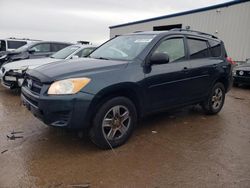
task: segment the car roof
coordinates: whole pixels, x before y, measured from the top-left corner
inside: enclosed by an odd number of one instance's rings
[[[123,35],[157,35],[161,34],[166,33],[166,34],[170,32],[168,31],[136,31],[136,32],[125,34]]]
[[[66,42],[52,41],[35,41],[31,44],[36,44],[49,43],[63,44],[72,44],[74,43]]]
[[[34,39],[24,38],[20,38],[11,37],[7,38],[4,38],[0,39],[0,40],[11,41],[24,41],[29,42],[42,41],[40,40]]]
[[[163,36],[168,35],[172,35],[174,34],[179,35],[177,34],[185,35],[201,37],[208,39],[216,40],[217,41],[222,41],[215,36],[211,34],[198,31],[182,29],[171,29],[173,30],[165,31],[138,31],[133,33],[125,34],[126,35],[161,35]]]

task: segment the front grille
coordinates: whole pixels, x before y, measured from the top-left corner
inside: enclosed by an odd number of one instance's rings
[[[241,70],[243,71],[239,70],[235,72],[237,73],[236,74],[239,76],[241,76],[250,77],[250,71],[245,71]],[[243,74],[242,75],[242,73],[243,73]]]
[[[38,95],[42,92],[41,91],[43,85],[39,80],[32,77],[26,77],[26,79],[24,81],[23,86],[30,91],[35,94]]]

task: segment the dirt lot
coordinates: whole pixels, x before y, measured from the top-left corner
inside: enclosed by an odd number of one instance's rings
[[[79,134],[71,133],[48,127],[31,115],[25,108],[20,105],[19,95],[0,87],[0,187],[74,187],[71,185],[82,185],[82,187],[103,187],[107,188],[118,187],[152,187],[156,188],[165,187],[250,187],[250,88],[233,88],[227,96],[225,105],[221,113],[216,116],[205,116],[199,107],[190,107],[179,111],[170,113],[164,113],[150,117],[142,121],[127,144],[113,151],[101,151],[86,139],[80,138]],[[15,136],[24,137],[13,140],[7,139],[7,135],[11,136],[11,131],[22,131]]]

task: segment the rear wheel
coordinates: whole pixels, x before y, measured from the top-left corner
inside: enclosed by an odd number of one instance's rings
[[[204,110],[207,114],[212,114],[210,115],[216,114],[220,112],[224,104],[225,96],[225,88],[223,84],[221,83],[216,83],[212,89],[210,94],[208,98],[203,102],[202,106]]]
[[[137,116],[136,109],[134,105],[128,98],[122,97],[116,97],[106,102],[100,107],[95,116],[93,120],[93,125],[89,133],[91,141],[101,148],[105,149],[109,149],[117,147],[125,143],[128,139],[132,133],[137,120]]]

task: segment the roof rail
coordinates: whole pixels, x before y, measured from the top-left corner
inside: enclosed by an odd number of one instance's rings
[[[22,40],[35,41],[42,41],[37,39],[23,38],[9,37],[10,38],[6,38],[9,39]]]
[[[202,32],[188,29],[175,28],[170,30],[171,31],[181,31],[192,32],[197,34],[204,35],[208,36],[212,38],[218,39],[218,37],[214,36],[214,35]]]

